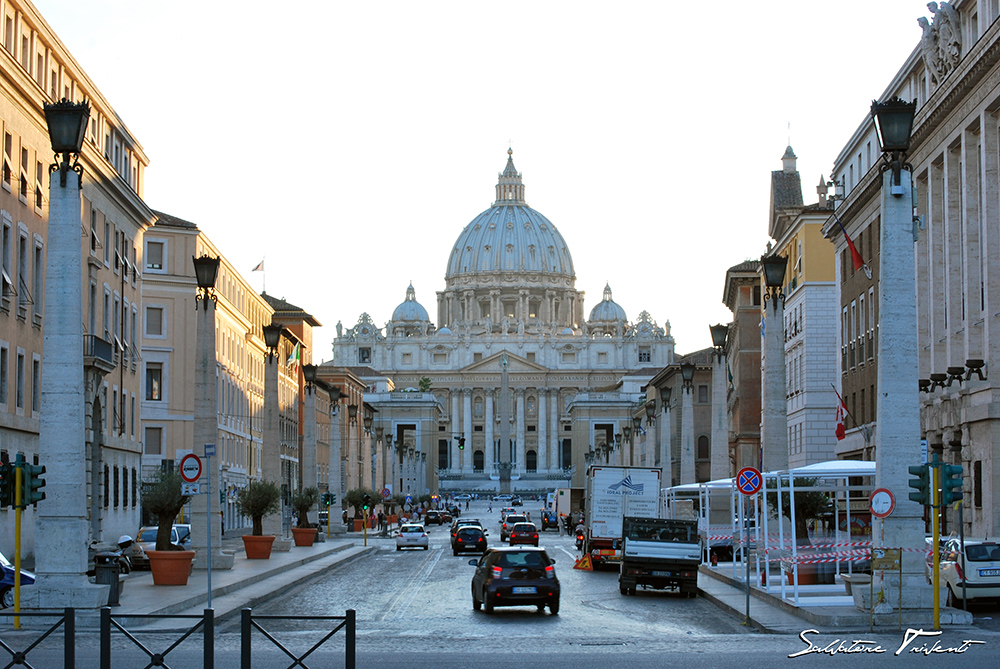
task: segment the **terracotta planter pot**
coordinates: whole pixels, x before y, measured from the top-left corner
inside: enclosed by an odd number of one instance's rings
[[[315,541],[317,532],[316,528],[291,528],[295,546],[303,546],[307,547],[313,545]]]
[[[272,545],[275,540],[275,536],[265,536],[243,535],[243,540],[247,559],[269,559],[271,553]]]
[[[195,551],[154,551],[147,551],[149,559],[154,585],[187,585],[188,579],[192,569],[192,563],[195,556]]]
[[[364,527],[364,521],[361,519],[354,519],[354,531],[359,532],[363,531]]]

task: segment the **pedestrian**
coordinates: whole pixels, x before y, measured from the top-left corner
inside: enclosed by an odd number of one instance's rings
[[[342,519],[345,526],[349,526],[348,523],[348,513],[346,509],[345,508],[342,512]]]
[[[382,531],[383,527],[385,524],[385,516],[384,514],[381,510],[378,514],[378,531]]]
[[[492,504],[491,502],[492,501],[488,502],[488,513],[492,513]]]
[[[470,502],[467,500],[466,499],[466,503],[465,507],[468,511]]]

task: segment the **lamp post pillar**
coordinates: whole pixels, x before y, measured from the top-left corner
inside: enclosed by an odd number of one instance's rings
[[[773,295],[764,304],[765,318],[763,347],[764,363],[762,386],[761,466],[763,471],[770,472],[787,469],[789,465],[787,434],[787,410],[783,324],[783,296]]]
[[[876,486],[906,492],[909,475],[907,466],[921,464],[918,374],[918,353],[913,226],[913,210],[911,174],[904,168],[897,189],[903,190],[900,196],[893,195],[892,171],[883,172],[881,203],[879,310],[877,380],[878,396],[875,434]],[[884,538],[880,545],[920,551],[906,555],[922,554],[924,531],[923,506],[903,498],[890,516],[876,521],[873,536]],[[933,606],[931,589],[926,586],[921,560],[904,560],[902,574],[903,608],[929,608]],[[886,583],[886,592],[897,592],[897,583]],[[892,607],[896,600],[887,596],[888,606]]]
[[[485,395],[485,433],[484,456],[484,472],[487,477],[491,474],[495,458],[494,449],[494,428],[496,423],[494,413],[495,408],[494,401],[494,391],[491,389],[487,389]]]
[[[275,483],[280,486],[283,481],[281,467],[280,412],[278,386],[279,382],[279,357],[276,352],[267,354],[265,361],[264,418],[263,440],[261,462],[262,478]],[[262,519],[263,534],[276,537],[271,550],[278,551],[290,551],[291,541],[283,538],[283,529],[282,514],[270,514]]]
[[[333,404],[330,417],[331,427],[330,452],[330,477],[329,490],[337,495],[335,504],[329,508],[329,513],[334,514],[336,509],[339,509],[344,502],[344,491],[342,483],[341,441],[340,412],[337,399],[330,399]],[[342,522],[337,522],[340,518],[340,514],[335,514],[331,525],[333,534],[341,535],[347,530]]]
[[[317,487],[318,471],[318,460],[316,432],[316,388],[310,384],[306,384],[304,391],[303,420],[303,442],[302,461],[300,467],[302,484],[303,488]]]
[[[724,352],[716,355],[713,367],[711,440],[711,480],[717,480],[734,476],[729,458],[727,418],[727,371],[726,358]]]
[[[216,301],[212,296],[202,295],[196,300],[196,340],[195,344],[193,446],[196,454],[203,456],[207,444],[217,445],[218,439],[217,372],[215,329]],[[194,569],[208,569],[210,559],[212,569],[232,569],[234,562],[233,554],[221,552],[221,523],[219,493],[222,481],[220,461],[221,450],[217,448],[215,457],[204,457],[200,482],[203,495],[208,494],[208,504],[201,495],[191,499],[191,533],[192,547],[196,552]],[[213,484],[209,490],[209,479]]]
[[[681,485],[695,482],[694,432],[693,385],[687,384],[682,390],[681,428],[680,481]]]
[[[46,498],[36,506],[35,548],[37,581],[34,585],[22,590],[22,605],[26,608],[61,608],[70,604],[79,608],[99,608],[107,603],[109,586],[89,584],[86,576],[88,543],[84,375],[82,323],[82,260],[80,244],[80,176],[72,170],[66,170],[66,185],[61,186],[59,171],[50,174],[49,209],[44,310],[45,327],[42,362],[41,415],[39,430],[39,462],[46,467]]]
[[[670,399],[665,396],[662,402],[662,416],[660,421],[658,421],[660,456],[660,465],[663,469],[664,473],[664,487],[670,487],[674,485],[673,477],[672,454],[672,431]]]

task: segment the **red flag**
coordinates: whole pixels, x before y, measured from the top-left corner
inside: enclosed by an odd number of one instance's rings
[[[844,416],[846,408],[841,397],[839,404],[838,402],[836,415],[837,421],[835,432],[838,441],[845,439],[846,435],[846,430],[844,420]]]
[[[861,270],[865,265],[863,258],[856,248],[843,225],[838,218],[835,217],[843,232],[847,244],[851,253],[852,258],[855,271]]]

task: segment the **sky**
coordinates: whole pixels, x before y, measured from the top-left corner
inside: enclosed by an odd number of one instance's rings
[[[917,18],[931,15],[922,0],[884,0],[852,5],[803,0],[698,3],[553,1],[359,2],[297,0],[291,3],[241,1],[33,0],[37,7],[149,156],[144,198],[152,208],[196,223],[253,286],[305,309],[325,326],[314,333],[314,362],[330,360],[337,321],[351,328],[363,311],[384,326],[412,280],[418,299],[436,321],[436,292],[443,289],[447,257],[464,226],[491,205],[509,146],[524,181],[527,203],[548,218],[566,239],[587,313],[600,301],[606,282],[631,321],[645,309],[660,326],[669,320],[678,355],[711,346],[708,325],[733,319],[722,298],[726,268],[763,254],[767,245],[770,176],[790,142],[797,156],[805,203],[815,202],[820,176],[828,178],[833,162],[920,40]],[[250,272],[263,258],[266,272]]]

